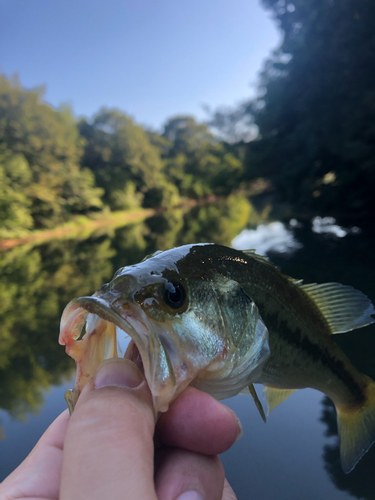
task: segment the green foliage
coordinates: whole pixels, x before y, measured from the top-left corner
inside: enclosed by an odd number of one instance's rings
[[[27,162],[23,155],[19,154],[13,155],[10,151],[0,147],[0,237],[5,238],[9,235],[13,235],[17,232],[33,228],[33,220],[30,211],[31,204],[25,193],[25,189],[30,182],[31,176],[31,171]]]
[[[0,75],[0,238],[25,236],[28,231],[55,227],[82,216],[92,216],[100,210],[132,210],[140,208],[169,208],[181,205],[183,198],[201,198],[213,194],[226,196],[237,189],[243,177],[243,158],[239,157],[240,148],[218,141],[205,124],[200,124],[190,117],[176,117],[167,121],[162,135],[144,129],[119,110],[102,108],[91,120],[82,119],[77,123],[69,109],[65,107],[57,110],[43,102],[43,89],[24,90],[16,77],[9,79]]]
[[[161,145],[165,162],[165,170],[168,177],[179,188],[181,195],[193,198],[198,198],[212,193],[224,195],[229,194],[233,189],[237,188],[243,175],[243,169],[242,162],[229,149],[226,145],[217,141],[205,124],[199,124],[190,116],[178,116],[167,121],[164,127],[163,137],[169,142],[169,148],[167,141]]]
[[[155,190],[162,190],[167,183],[162,172],[163,164],[160,157],[159,149],[151,143],[149,137],[142,127],[134,123],[132,119],[123,113],[114,109],[110,110],[103,108],[90,122],[83,120],[78,124],[81,135],[86,139],[86,144],[83,162],[95,175],[97,184],[105,189],[104,199],[110,207],[115,209],[139,206],[142,199],[150,197],[150,202],[145,206],[156,206],[151,200]]]
[[[7,80],[4,76],[0,76],[0,140],[3,187],[6,196],[5,209],[6,223],[2,222],[1,229],[10,229],[17,226],[16,221],[12,222],[7,214],[14,207],[17,213],[16,219],[20,221],[19,227],[31,228],[30,215],[33,219],[35,228],[51,227],[66,220],[74,213],[83,213],[93,208],[100,208],[102,191],[94,186],[94,178],[91,172],[80,167],[83,143],[70,110],[66,108],[57,111],[42,102],[42,90],[25,91],[17,79]],[[18,177],[10,178],[9,166],[18,162]],[[11,191],[21,191],[23,196],[15,197]]]
[[[291,203],[299,212],[329,213],[337,217],[365,219],[373,216],[375,207],[374,189],[375,181],[375,95],[374,79],[375,19],[375,3],[365,0],[341,0],[336,2],[328,0],[297,0],[291,1],[263,0],[264,5],[271,10],[284,35],[281,46],[267,63],[261,76],[261,96],[246,109],[254,118],[259,130],[259,139],[250,143],[248,154],[248,176],[262,175],[271,179],[280,196]]]
[[[136,190],[136,186],[134,182],[129,181],[124,184],[123,189],[115,189],[110,192],[110,206],[115,210],[129,210],[140,207],[142,203],[144,196],[142,192]]]
[[[229,246],[231,242],[247,224],[253,211],[253,208],[247,198],[239,195],[231,195],[224,201],[220,203],[210,204],[202,207],[198,207],[187,214],[185,221],[185,225],[182,232],[181,244],[187,244],[193,242],[213,242]]]

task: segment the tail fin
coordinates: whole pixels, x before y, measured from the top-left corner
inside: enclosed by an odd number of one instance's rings
[[[372,445],[375,441],[375,382],[368,378],[367,395],[366,403],[358,409],[354,410],[346,410],[337,408],[337,415],[338,427],[340,438],[340,453],[342,468],[345,473],[351,472],[359,461]]]

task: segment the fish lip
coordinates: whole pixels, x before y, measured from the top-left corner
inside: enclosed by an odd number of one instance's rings
[[[100,317],[101,318],[114,324],[120,328],[132,338],[137,345],[140,352],[144,350],[146,347],[142,338],[130,323],[125,318],[132,316],[128,314],[124,319],[117,311],[112,308],[110,303],[98,296],[84,296],[71,301],[72,304]],[[140,322],[139,318],[136,319]],[[150,330],[149,333],[151,335]]]
[[[130,301],[125,303],[129,306],[129,312],[123,317],[115,308],[114,304],[105,298],[96,295],[77,298],[72,300],[66,307],[75,310],[84,310],[118,327],[130,336],[138,349],[141,359],[142,369],[148,385],[152,394],[154,410],[155,416],[159,411],[163,412],[167,410],[176,388],[176,380],[172,365],[168,354],[153,327],[143,320],[141,312],[137,314],[138,306]],[[76,390],[74,405],[79,396],[81,389],[79,385],[82,370],[78,370],[77,358],[75,358],[77,366],[76,381],[74,392]],[[140,327],[141,335],[126,318],[131,318],[135,320]],[[60,331],[60,344],[67,344],[65,340]],[[160,367],[163,363],[164,369],[162,376],[161,375]],[[62,319],[62,323],[66,320],[64,311]],[[67,309],[66,313],[69,318],[70,311]],[[84,334],[82,341],[87,337]]]

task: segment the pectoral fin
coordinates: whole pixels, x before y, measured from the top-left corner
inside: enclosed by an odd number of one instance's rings
[[[70,415],[72,415],[78,397],[76,393],[74,393],[74,391],[68,389],[68,390],[65,391],[64,396],[65,399],[67,403]]]
[[[262,405],[258,397],[253,384],[251,384],[248,386],[251,396],[252,396],[256,406],[264,422],[266,423],[266,416]]]
[[[267,414],[269,415],[275,408],[292,394],[296,389],[284,389],[276,388],[268,386],[264,386],[263,393],[266,398],[267,404]]]

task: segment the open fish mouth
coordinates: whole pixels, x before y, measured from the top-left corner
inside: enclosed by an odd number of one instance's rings
[[[144,368],[142,359],[139,350],[137,346],[133,340],[130,340],[130,341],[123,357],[135,363],[139,369],[144,375]]]
[[[171,258],[172,252],[167,251],[133,266],[122,268],[116,272],[111,282],[103,285],[93,295],[74,299],[66,306],[61,319],[59,343],[66,346],[66,352],[75,360],[77,369],[74,389],[65,394],[71,412],[85,385],[93,378],[100,363],[107,359],[124,357],[134,362],[143,372],[152,395],[155,414],[167,411],[170,404],[189,384],[220,399],[235,395],[244,387],[257,380],[269,355],[268,331],[255,304],[244,292],[238,282],[217,276],[216,281],[195,276],[189,280],[180,273]]]
[[[152,394],[155,412],[166,411],[175,394],[176,388],[175,373],[167,350],[140,308],[130,302],[117,307],[98,296],[89,296],[72,300],[66,307],[62,315],[60,328],[59,343],[66,346],[66,352],[76,361],[77,369],[74,389],[65,395],[70,409],[72,411],[84,386],[92,379],[99,364],[106,359],[120,357],[133,361],[144,374]]]

